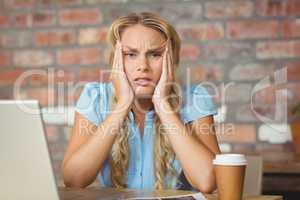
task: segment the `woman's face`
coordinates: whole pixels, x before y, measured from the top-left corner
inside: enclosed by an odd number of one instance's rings
[[[123,57],[125,72],[130,83],[135,93],[136,97],[151,97],[158,82],[160,78],[162,72],[163,54],[165,47],[165,42],[166,40],[162,34],[157,31],[147,27],[140,25],[135,25],[125,29],[121,36],[121,40],[123,52]]]

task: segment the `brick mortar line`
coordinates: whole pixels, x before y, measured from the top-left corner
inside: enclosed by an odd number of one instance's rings
[[[93,24],[76,24],[64,25],[60,24],[58,19],[59,17],[58,15],[54,15],[55,20],[55,24],[47,26],[48,25],[42,26],[44,25],[38,25],[31,27],[21,27],[15,26],[7,28],[0,28],[0,32],[19,31],[30,29],[34,31],[44,31],[58,29],[72,29],[79,28],[77,29],[86,28],[109,28],[109,25],[110,27],[112,21],[107,22],[102,18],[103,21]],[[266,22],[275,21],[282,22],[287,20],[290,18],[284,17],[282,18],[271,18],[265,19],[267,18],[259,19],[249,18],[241,19],[237,18],[229,19],[212,19],[204,20],[200,19],[199,21],[190,20],[188,23],[179,22],[176,24],[173,23],[176,28],[176,29],[190,27],[199,25],[199,26],[207,24],[216,24],[220,23],[223,25],[227,25],[228,23],[235,22],[247,22],[255,20],[255,21]],[[297,20],[300,19],[300,14],[299,17],[293,19]],[[226,30],[224,27],[224,31],[226,32]]]
[[[169,2],[165,2],[158,4],[152,4],[148,2],[133,1],[129,1],[127,2],[115,2],[117,3],[110,2],[94,3],[96,4],[83,3],[71,5],[62,5],[58,3],[52,4],[49,5],[51,6],[43,5],[35,5],[31,7],[27,8],[9,8],[3,9],[12,12],[18,12],[22,11],[26,12],[31,11],[37,11],[41,9],[43,10],[45,9],[50,10],[59,9],[57,10],[72,9],[78,9],[93,8],[97,8],[99,9],[103,7],[124,6],[129,7],[133,6],[134,8],[137,7],[143,6],[148,7],[149,5],[153,5],[153,8],[157,7],[174,5],[178,5],[178,3],[184,4],[187,5],[194,5],[195,3],[199,3],[199,5],[203,5],[201,1],[200,3],[196,1],[195,2],[189,1],[185,1],[173,2],[175,1]]]
[[[82,29],[100,29],[98,30],[104,29],[109,27],[105,26],[89,25],[81,25],[79,26],[57,26],[39,27],[16,28],[9,28],[11,29],[6,28],[0,29],[0,34],[7,34],[11,32],[17,33],[21,31],[22,32],[28,33],[32,33],[33,36],[35,34],[33,33],[43,32],[47,33],[48,32],[55,32],[53,31],[62,32],[66,32],[71,31],[69,32],[73,33]]]
[[[39,25],[41,26],[27,27],[16,27],[4,28],[0,28],[0,34],[1,32],[5,33],[15,31],[22,31],[26,32],[28,28],[31,31],[38,31],[45,32],[53,30],[62,30],[69,31],[73,29],[86,29],[90,28],[101,29],[109,28],[109,26],[108,26],[103,23],[98,23],[96,24],[90,24],[68,25],[59,25],[61,24],[47,26]],[[209,22],[205,21],[201,21],[200,23],[195,23],[193,22],[187,25],[188,24],[180,24],[180,23],[175,25],[176,29],[192,28],[194,26],[200,26],[208,24],[208,25],[212,25],[220,23],[223,27],[224,29],[224,33],[226,33],[227,28],[223,26],[225,25],[229,25],[227,24],[233,21],[213,21]],[[272,20],[260,20],[260,22],[267,22]]]
[[[77,50],[84,49],[95,48],[104,51],[108,48],[107,47],[105,44],[100,44],[82,45],[78,44],[74,43],[75,44],[65,45],[60,45],[46,46],[35,46],[29,45],[31,46],[17,47],[10,47],[2,48],[0,51],[0,52],[7,49],[8,50],[15,50],[16,52],[23,51],[27,51],[25,50],[32,51],[52,51],[71,50]]]
[[[110,7],[115,6],[119,4],[123,5],[127,5],[130,7],[131,4],[136,6],[142,6],[149,5],[149,3],[145,2],[127,2],[125,3],[107,3],[87,4],[82,4],[71,6],[59,6],[59,4],[54,4],[49,7],[45,6],[39,6],[32,9],[33,8],[26,8],[24,11],[24,8],[9,10],[8,9],[9,12],[18,13],[26,12],[31,11],[42,11],[39,9],[46,10],[44,9],[51,10],[56,10],[71,9],[82,8],[80,9],[91,8],[95,8],[96,5],[100,11],[101,8],[102,10],[102,6],[105,6]],[[211,2],[212,0],[207,1],[207,0],[199,2],[195,1],[181,2],[179,2],[187,5],[192,4],[199,3],[202,7],[202,14],[206,13],[205,5],[207,2]],[[162,5],[170,5],[175,4],[176,6],[176,2],[166,2]],[[265,17],[269,18],[270,16],[253,15],[256,17],[261,18],[261,17],[265,18]],[[255,5],[255,1],[248,1],[250,2],[254,2],[254,6]],[[254,14],[256,13],[256,9],[254,9]],[[277,16],[280,17],[288,17],[286,16]],[[216,0],[212,2],[220,2]],[[248,17],[241,17],[244,18],[250,18]],[[227,1],[223,1],[221,2],[225,2]],[[273,17],[272,15],[271,18]]]

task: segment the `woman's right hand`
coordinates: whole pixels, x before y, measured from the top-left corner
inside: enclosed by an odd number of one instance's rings
[[[115,92],[115,93],[117,100],[117,104],[122,106],[122,108],[130,109],[134,99],[134,92],[127,78],[124,67],[123,58],[122,48],[121,44],[118,40],[115,47],[114,57],[111,75],[110,79],[111,79]]]

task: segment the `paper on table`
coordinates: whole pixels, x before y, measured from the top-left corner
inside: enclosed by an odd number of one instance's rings
[[[184,195],[167,196],[163,197],[141,197],[129,198],[126,200],[207,200],[205,196],[201,193],[199,191],[199,193]]]

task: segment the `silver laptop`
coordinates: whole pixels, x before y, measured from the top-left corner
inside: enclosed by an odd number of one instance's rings
[[[27,101],[5,100],[0,100],[0,199],[11,200],[59,200],[59,196],[52,167],[43,125],[39,104],[37,100]]]

